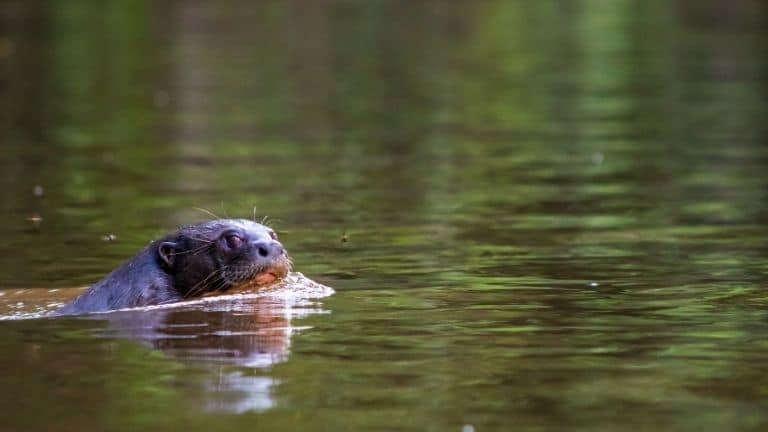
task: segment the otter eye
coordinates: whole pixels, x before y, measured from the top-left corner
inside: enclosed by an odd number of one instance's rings
[[[226,240],[227,246],[231,249],[237,249],[241,247],[243,243],[243,239],[239,236],[234,234],[230,234],[226,236]]]
[[[271,239],[276,240],[278,239],[278,237],[275,231],[270,230],[269,233]]]

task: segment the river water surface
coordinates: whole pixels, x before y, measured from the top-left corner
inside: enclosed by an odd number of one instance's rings
[[[636,0],[455,1],[118,2],[0,0],[0,295],[10,297],[25,289],[21,307],[47,307],[75,288],[89,285],[166,231],[210,217],[199,206],[224,217],[268,216],[301,273],[336,290],[334,296],[296,299],[253,297],[206,305],[76,317],[0,320],[0,431],[208,431],[213,430],[564,431],[759,431],[768,429],[768,39],[768,9],[762,1]]]

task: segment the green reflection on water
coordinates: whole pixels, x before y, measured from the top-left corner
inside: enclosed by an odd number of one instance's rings
[[[13,54],[0,56],[2,130],[0,156],[4,223],[0,228],[0,288],[87,285],[172,226],[209,217],[194,206],[227,216],[269,215],[302,272],[339,290],[321,306],[332,313],[296,319],[295,326],[312,326],[291,337],[289,358],[263,368],[198,361],[105,330],[125,323],[40,320],[0,325],[5,390],[0,412],[15,413],[9,426],[21,430],[270,428],[280,430],[459,430],[467,423],[479,430],[762,430],[766,425],[765,226],[766,154],[765,145],[765,7],[758,3],[632,1],[294,2],[192,4],[139,2],[0,3],[0,39],[13,41]],[[223,392],[205,385],[221,377],[233,377],[243,386]],[[206,325],[219,315],[180,313],[188,321]],[[26,219],[36,213],[44,219],[37,228]],[[45,187],[42,198],[32,195],[35,184]],[[118,242],[100,240],[113,232]]]

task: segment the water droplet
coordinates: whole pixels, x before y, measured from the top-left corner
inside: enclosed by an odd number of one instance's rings
[[[39,214],[34,214],[27,218],[27,221],[32,222],[33,226],[37,227],[42,223],[43,219]]]

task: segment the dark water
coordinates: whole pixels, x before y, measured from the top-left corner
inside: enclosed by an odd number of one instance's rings
[[[0,321],[0,431],[150,430],[387,430],[398,431],[593,430],[759,431],[768,429],[768,51],[768,9],[763,1],[634,0],[436,2],[295,0],[286,2],[0,2],[0,293],[20,288],[50,289],[88,285],[166,230],[207,217],[193,206],[230,216],[269,215],[301,272],[338,290],[336,296],[293,304],[256,300],[247,305],[119,313],[91,318]]]

